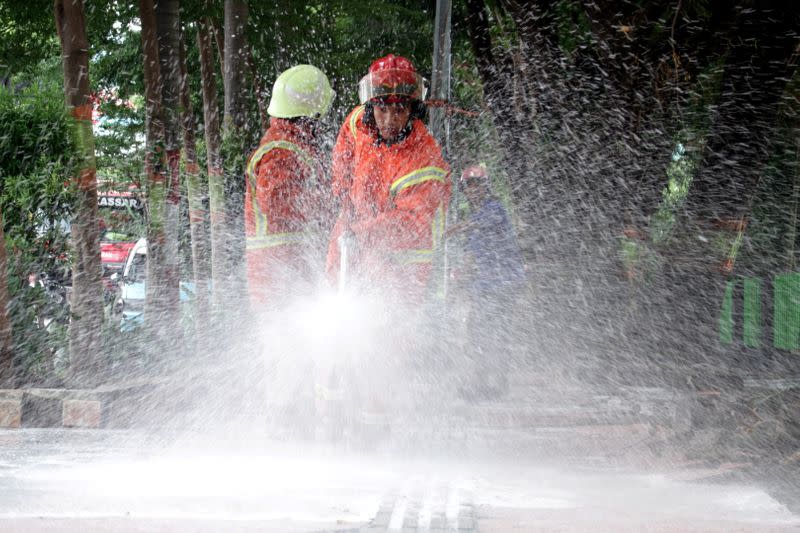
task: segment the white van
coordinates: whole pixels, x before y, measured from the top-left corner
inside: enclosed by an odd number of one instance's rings
[[[129,253],[123,268],[121,277],[116,279],[119,289],[113,308],[113,313],[120,321],[120,330],[129,331],[134,329],[142,323],[143,319],[146,289],[147,245],[147,240],[141,237],[135,244]]]

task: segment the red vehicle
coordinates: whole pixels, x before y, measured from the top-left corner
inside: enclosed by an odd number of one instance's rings
[[[132,185],[122,185],[100,180],[98,184],[98,206],[101,213],[102,229],[100,245],[104,279],[108,279],[111,275],[122,271],[128,256],[138,239],[137,224],[143,206],[139,194],[138,186]]]
[[[121,272],[124,267],[127,258],[136,241],[136,237],[121,233],[110,231],[105,231],[101,237],[101,260],[103,268],[103,276],[107,277],[116,272]]]

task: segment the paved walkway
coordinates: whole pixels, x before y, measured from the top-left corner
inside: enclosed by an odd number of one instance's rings
[[[561,461],[528,455],[500,459],[484,452],[436,452],[413,454],[355,451],[294,442],[269,442],[251,430],[231,430],[213,435],[150,433],[133,431],[28,429],[0,431],[0,531],[370,531],[528,531],[671,531],[797,531],[800,521],[761,488],[745,484],[722,484],[691,480],[692,466],[636,468],[594,456],[571,457]]]

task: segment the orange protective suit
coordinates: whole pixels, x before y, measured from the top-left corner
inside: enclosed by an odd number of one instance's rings
[[[288,120],[273,117],[258,149],[251,155],[247,165],[247,185],[245,199],[245,219],[248,289],[254,310],[277,308],[303,284],[311,282],[314,275],[322,271],[322,255],[330,217],[324,198],[329,188],[314,137],[308,127]]]
[[[333,153],[332,190],[342,201],[343,208],[334,228],[328,248],[327,268],[330,279],[335,280],[339,269],[339,237],[347,228],[352,232],[356,242],[353,265],[348,269],[361,285],[367,285],[377,289],[387,289],[401,295],[411,303],[418,303],[429,293],[432,267],[441,253],[445,211],[450,197],[449,168],[442,155],[441,148],[420,120],[413,119],[411,130],[404,139],[388,146],[378,140],[377,132],[363,122],[364,105],[352,111],[340,130]]]

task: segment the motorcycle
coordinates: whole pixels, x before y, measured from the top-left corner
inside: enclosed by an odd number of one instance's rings
[[[40,288],[44,297],[34,305],[36,326],[40,329],[50,330],[54,324],[65,325],[69,323],[70,313],[70,306],[71,284],[66,283],[67,276],[59,276],[44,272],[42,273],[29,275],[28,283],[31,288]]]

